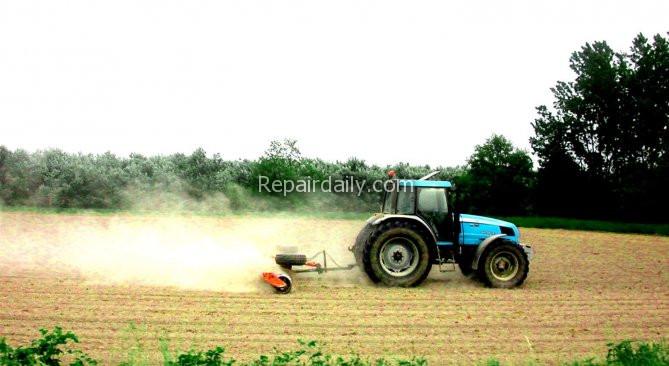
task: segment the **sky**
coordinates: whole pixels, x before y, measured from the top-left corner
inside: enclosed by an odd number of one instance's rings
[[[528,143],[537,105],[553,103],[550,89],[559,80],[574,79],[568,63],[570,54],[587,42],[606,40],[615,50],[627,50],[639,31],[648,36],[669,31],[669,1],[353,1],[167,0],[0,1],[0,145],[32,151],[51,148],[84,153],[148,154],[188,153],[199,147],[228,159],[258,158],[273,139],[296,138],[303,155],[333,161],[356,157],[381,165],[399,162],[448,166],[463,164],[476,146],[494,133],[506,135],[517,147],[531,151]]]

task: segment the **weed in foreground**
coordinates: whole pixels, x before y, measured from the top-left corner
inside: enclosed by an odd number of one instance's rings
[[[226,357],[224,348],[218,347],[205,351],[192,350],[173,354],[169,351],[167,341],[161,341],[161,352],[163,356],[163,365],[168,366],[341,366],[427,366],[427,361],[422,358],[388,360],[381,358],[375,360],[363,359],[359,355],[343,356],[327,354],[322,351],[322,347],[318,342],[298,340],[299,348],[291,351],[282,351],[277,349],[270,355],[261,355],[255,360],[248,362],[239,362],[231,357]],[[77,366],[98,365],[96,361],[80,350],[71,347],[79,341],[75,334],[69,331],[65,332],[58,326],[52,331],[40,329],[41,338],[34,340],[28,345],[14,348],[8,344],[4,338],[0,338],[0,366],[13,366],[34,365],[55,366],[66,365]],[[593,358],[573,362],[565,364],[572,366],[669,366],[669,346],[664,342],[637,342],[626,340],[619,343],[609,343],[606,358],[600,361]],[[130,352],[128,360],[119,365],[130,366],[147,363],[146,357],[137,357],[136,351],[147,356],[142,349]],[[488,359],[484,365],[491,366],[500,366],[500,361],[493,359]]]

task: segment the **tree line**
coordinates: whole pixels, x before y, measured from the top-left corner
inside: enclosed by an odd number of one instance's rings
[[[257,191],[258,177],[265,176],[272,180],[327,179],[348,179],[366,181],[385,179],[390,168],[403,178],[418,178],[434,170],[442,171],[436,178],[453,181],[455,188],[453,196],[457,211],[494,215],[542,215],[617,220],[665,222],[669,219],[669,123],[669,42],[659,34],[650,40],[639,34],[628,52],[615,52],[604,42],[588,43],[572,54],[569,62],[576,78],[571,81],[560,81],[551,89],[554,99],[551,107],[538,106],[530,144],[539,168],[534,168],[530,153],[515,147],[502,135],[493,135],[475,147],[465,165],[453,167],[418,166],[402,163],[381,167],[353,157],[340,163],[302,157],[295,140],[273,141],[258,160],[226,160],[218,154],[209,155],[201,148],[188,155],[145,156],[136,153],[122,158],[109,153],[99,155],[67,153],[56,149],[34,152],[8,149],[0,145],[0,201],[5,205],[26,205],[39,207],[128,209],[135,208],[167,208],[196,208],[238,210],[269,210],[302,209],[337,211],[373,211],[379,208],[380,194],[375,192],[314,194],[292,193],[287,196]]]
[[[532,148],[539,160],[534,202],[536,211],[542,214],[610,219],[664,221],[668,220],[669,188],[669,45],[667,39],[657,34],[651,41],[641,34],[635,38],[628,52],[616,52],[605,42],[588,43],[570,57],[570,66],[576,76],[574,81],[559,82],[551,89],[554,97],[552,109],[542,105],[537,108],[538,117],[533,124],[535,135],[530,140]]]
[[[352,158],[340,163],[302,157],[295,140],[272,141],[265,154],[256,160],[225,160],[218,154],[209,155],[201,148],[188,155],[179,153],[165,156],[144,156],[136,153],[124,158],[110,153],[98,155],[68,153],[57,149],[29,152],[20,149],[12,151],[0,145],[0,200],[4,205],[67,208],[122,209],[144,208],[151,209],[164,207],[165,201],[175,204],[166,208],[200,207],[235,210],[271,210],[314,209],[334,211],[366,211],[379,209],[380,193],[363,191],[360,195],[353,191],[334,193],[321,192],[311,193],[292,192],[285,196],[280,192],[258,191],[258,176],[267,177],[270,181],[327,180],[350,180],[361,182],[387,179],[387,170],[394,169],[401,177],[416,178],[427,174],[434,169],[428,166],[412,166],[404,163],[388,166],[371,165],[360,159]],[[445,168],[441,174],[443,180],[459,175],[461,168]],[[205,202],[206,206],[198,206],[197,202]],[[212,201],[221,201],[212,206]]]

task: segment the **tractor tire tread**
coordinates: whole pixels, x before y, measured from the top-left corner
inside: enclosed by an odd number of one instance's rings
[[[479,265],[475,275],[488,287],[497,288],[511,288],[521,286],[526,279],[529,273],[529,260],[525,251],[518,247],[518,245],[509,242],[505,240],[498,240],[485,249],[479,260]],[[524,265],[521,265],[519,276],[516,276],[513,281],[506,283],[492,280],[486,272],[486,260],[491,253],[498,248],[506,246],[512,247],[520,256]]]
[[[363,269],[370,279],[375,283],[383,282],[384,284],[392,286],[413,287],[420,285],[427,277],[431,269],[433,260],[432,256],[432,252],[428,243],[427,237],[423,229],[419,227],[413,222],[400,220],[391,220],[382,223],[373,231],[363,248],[362,259]],[[390,230],[397,229],[407,229],[412,231],[422,238],[426,245],[430,256],[427,267],[420,275],[419,277],[410,283],[397,285],[394,281],[389,281],[388,278],[381,278],[374,269],[371,260],[371,252],[374,245],[380,236]]]

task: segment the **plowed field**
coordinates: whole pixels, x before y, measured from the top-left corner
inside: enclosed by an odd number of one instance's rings
[[[469,363],[493,357],[509,361],[538,360],[553,363],[605,352],[607,342],[630,338],[649,340],[669,338],[669,237],[521,228],[524,241],[534,245],[536,255],[525,286],[512,290],[490,290],[456,272],[438,273],[436,266],[425,284],[413,290],[372,286],[359,272],[293,276],[296,283],[292,295],[276,295],[259,280],[259,271],[275,269],[270,256],[278,245],[299,245],[305,253],[327,248],[344,265],[354,261],[346,249],[362,225],[362,221],[275,217],[206,217],[60,215],[0,212],[0,334],[14,344],[36,338],[38,328],[59,325],[76,333],[82,341],[81,348],[106,363],[123,360],[129,347],[139,341],[150,356],[159,359],[159,338],[168,339],[172,349],[202,348],[220,344],[238,358],[247,359],[272,350],[293,348],[298,338],[323,341],[328,352],[345,353],[356,352],[366,356],[424,356],[434,364]]]

